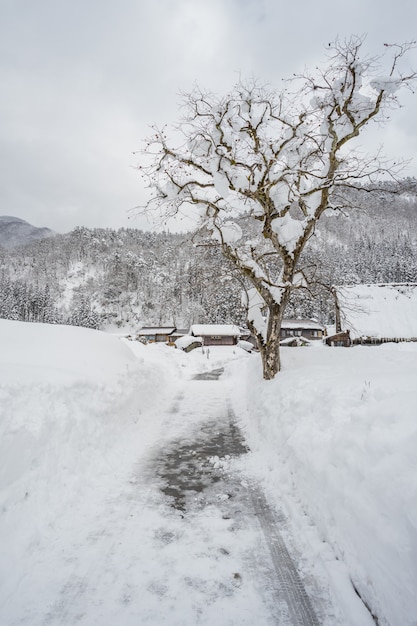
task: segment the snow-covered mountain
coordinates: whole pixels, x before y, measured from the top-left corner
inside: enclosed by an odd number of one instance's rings
[[[0,216],[0,246],[9,249],[15,248],[47,237],[54,236],[55,232],[46,227],[37,227],[30,224],[24,220],[13,216]]]

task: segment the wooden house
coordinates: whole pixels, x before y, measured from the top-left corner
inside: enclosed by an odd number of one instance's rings
[[[189,334],[194,337],[201,337],[204,346],[229,346],[236,345],[240,336],[240,331],[239,327],[235,325],[205,324],[196,324],[191,326]]]
[[[322,325],[315,321],[307,319],[283,319],[281,326],[281,340],[283,341],[292,337],[302,337],[308,340],[321,340],[324,335],[324,328]]]
[[[137,339],[145,343],[160,343],[158,342],[166,343],[170,342],[172,335],[176,329],[174,326],[166,327],[144,327],[140,329],[137,335]]]

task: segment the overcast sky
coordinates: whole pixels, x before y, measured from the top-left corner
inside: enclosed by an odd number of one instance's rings
[[[142,180],[134,168],[139,159],[131,153],[139,149],[151,123],[164,124],[178,118],[179,92],[188,90],[196,82],[219,93],[229,90],[239,77],[256,76],[280,89],[280,80],[324,60],[326,45],[337,36],[366,35],[366,51],[372,54],[383,52],[383,43],[411,41],[417,37],[417,2],[413,0],[351,0],[346,3],[320,0],[117,0],[0,0],[0,161],[0,214],[20,217],[37,226],[47,226],[59,232],[67,232],[77,225],[119,228],[123,225],[149,229],[150,224],[128,218],[129,210],[144,201],[145,195]],[[389,156],[415,159],[406,174],[417,177],[417,123],[416,118],[417,96],[403,93],[404,107],[393,114],[390,125],[365,139],[371,143],[377,135]],[[414,50],[409,60],[417,69],[417,54]]]

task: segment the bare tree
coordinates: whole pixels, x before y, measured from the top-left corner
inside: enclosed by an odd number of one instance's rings
[[[415,44],[385,45],[385,54],[376,58],[361,58],[363,39],[354,37],[347,41],[330,44],[326,66],[288,81],[280,94],[254,81],[248,84],[240,82],[225,97],[219,98],[198,88],[183,97],[185,116],[175,129],[180,135],[175,148],[166,130],[155,128],[144,149],[144,161],[140,168],[153,193],[144,210],[159,210],[166,219],[183,211],[196,216],[221,247],[223,253],[248,281],[248,324],[257,337],[262,357],[264,379],[272,379],[280,369],[280,331],[283,314],[292,290],[306,287],[306,276],[299,262],[302,251],[324,211],[343,209],[343,189],[376,180],[384,174],[396,176],[401,166],[388,163],[379,155],[365,156],[354,150],[351,143],[371,120],[385,121],[389,108],[398,105],[397,94],[401,87],[412,87],[417,73],[401,70],[406,54]]]

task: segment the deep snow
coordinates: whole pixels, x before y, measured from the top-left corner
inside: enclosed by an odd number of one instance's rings
[[[309,348],[282,349],[283,371],[271,382],[263,382],[256,358],[249,361],[246,376],[252,383],[241,397],[235,396],[235,408],[244,421],[244,429],[252,452],[253,471],[261,477],[270,498],[287,506],[287,513],[298,527],[297,539],[310,544],[318,559],[326,561],[329,544],[340,562],[336,563],[332,554],[328,563],[330,582],[343,603],[343,595],[337,590],[346,573],[381,625],[410,626],[417,624],[417,474],[416,470],[417,436],[417,344],[404,343],[370,347],[328,348],[321,345]]]
[[[242,530],[244,537],[231,534],[215,514],[184,520],[168,511],[149,468],[150,457],[173,439],[184,438],[225,411],[230,396],[252,451],[237,463],[239,472],[262,481],[270,501],[289,516],[284,532],[288,545],[316,596],[314,602],[325,626],[365,626],[374,623],[351,586],[350,579],[383,625],[408,626],[417,624],[417,558],[416,399],[417,349],[411,343],[368,348],[334,349],[316,345],[308,348],[283,348],[283,370],[274,382],[261,381],[259,357],[236,348],[210,348],[209,354],[197,350],[189,354],[163,346],[145,346],[92,330],[0,320],[0,531],[3,555],[0,562],[0,624],[110,625],[151,624],[235,624],[270,623],[265,604],[252,576],[238,588],[229,579],[257,549],[259,540],[253,530]],[[226,374],[219,382],[190,381],[192,374],[226,365]],[[219,557],[218,546],[228,546],[233,562]]]

